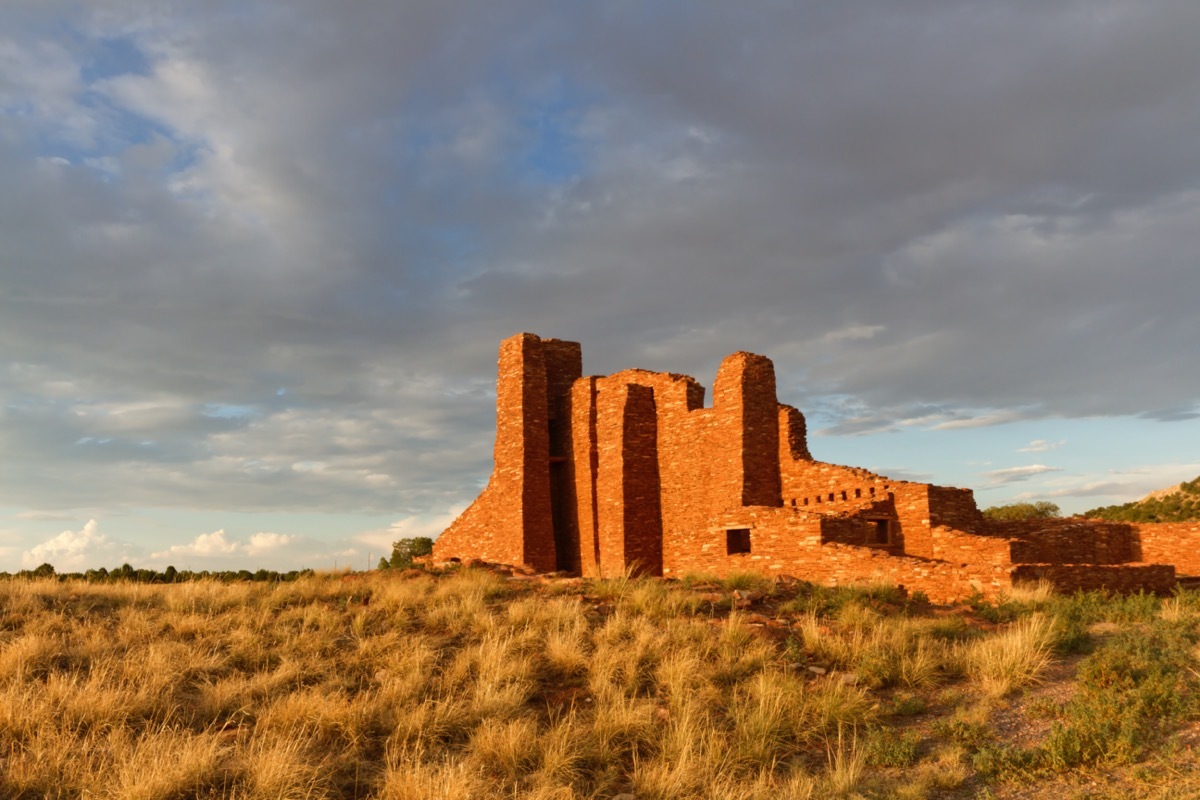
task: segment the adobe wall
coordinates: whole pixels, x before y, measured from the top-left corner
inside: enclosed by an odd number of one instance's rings
[[[1140,561],[1173,564],[1178,575],[1191,577],[1200,576],[1200,522],[1183,522],[1179,523],[1130,523],[1134,533],[1132,548],[1134,558]]]

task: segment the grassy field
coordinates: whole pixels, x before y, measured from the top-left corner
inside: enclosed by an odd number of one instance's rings
[[[0,798],[388,798],[638,798],[1040,798],[1200,798],[1198,641],[1200,596],[1106,598],[1096,594],[1057,598],[1040,586],[1020,591],[1003,603],[937,608],[889,587],[831,590],[800,583],[779,586],[745,574],[722,581],[694,577],[679,582],[506,577],[475,569],[439,575],[411,571],[308,577],[282,584],[195,582],[171,585],[16,579],[0,582]]]

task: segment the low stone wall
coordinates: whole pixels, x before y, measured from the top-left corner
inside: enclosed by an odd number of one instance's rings
[[[1135,532],[1135,542],[1134,547],[1140,560],[1148,562],[1173,564],[1178,575],[1187,576],[1200,576],[1200,522],[1183,522],[1181,523],[1138,523],[1131,526]]]
[[[833,543],[821,546],[815,558],[803,565],[796,565],[795,577],[830,586],[883,582],[901,585],[911,592],[922,591],[933,603],[948,603],[958,601],[977,593],[994,600],[1011,589],[1010,567],[1006,565],[976,564],[962,564],[936,560],[892,555],[879,550]]]
[[[1070,564],[1121,564],[1134,561],[1159,562],[1157,558],[1139,558],[1134,551],[1135,534],[1132,526],[1126,523],[1068,518],[998,522],[989,522],[987,530],[991,535],[1013,538],[1012,559],[1015,563],[1042,564],[1047,563]]]
[[[1012,581],[1016,583],[1049,580],[1057,591],[1070,593],[1075,591],[1106,590],[1126,594],[1142,591],[1168,595],[1176,585],[1175,569],[1172,565],[1135,563],[1120,565],[1065,564],[1023,564],[1015,566],[1012,571]]]

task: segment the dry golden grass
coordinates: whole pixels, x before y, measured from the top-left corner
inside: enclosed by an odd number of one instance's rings
[[[862,737],[888,723],[888,691],[935,696],[952,683],[967,697],[1002,704],[1004,694],[1035,681],[1049,660],[1055,632],[1048,618],[1033,613],[988,634],[968,631],[941,618],[883,611],[860,597],[825,614],[790,612],[775,637],[764,635],[761,618],[715,605],[682,585],[633,578],[544,585],[469,569],[450,575],[319,575],[280,585],[202,582],[164,586],[16,580],[0,582],[0,798],[230,798],[250,800],[521,798],[603,800],[627,792],[642,800],[695,797],[734,800],[934,796],[962,785],[971,775],[962,748],[932,741],[902,777],[872,765]],[[1192,608],[1180,601],[1161,608],[1168,619],[1191,618]]]
[[[162,586],[15,581],[0,583],[0,797],[127,798],[214,797],[258,798],[607,797],[629,788],[642,797],[807,797],[811,793],[828,729],[865,713],[860,690],[835,685],[812,686],[785,671],[778,648],[760,637],[737,615],[717,623],[698,613],[701,602],[660,582],[624,578],[590,584],[614,605],[606,615],[588,614],[579,596],[531,591],[485,571],[465,571],[452,577],[318,576],[280,585],[200,583]]]
[[[1000,697],[1017,688],[1035,683],[1046,668],[1052,663],[1056,633],[1053,619],[1041,614],[1035,614],[1016,621],[995,636],[969,644],[962,652],[966,672],[988,695]]]

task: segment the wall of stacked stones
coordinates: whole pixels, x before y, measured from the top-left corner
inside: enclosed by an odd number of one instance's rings
[[[943,526],[930,529],[929,534],[935,558],[955,563],[976,563],[1007,567],[1013,563],[1011,556],[1011,543],[1007,539],[969,534]]]
[[[555,431],[554,454],[571,449],[570,432],[558,420],[571,414],[565,388],[578,379],[581,369],[581,349],[577,343],[542,339],[531,334],[519,334],[502,342],[498,356],[497,415],[493,470],[486,489],[434,543],[435,558],[475,558],[502,563],[527,564],[545,573],[558,569],[555,525],[569,548],[571,539],[579,540],[574,508],[552,502],[551,428]],[[570,471],[553,476],[560,488],[570,481]],[[561,456],[554,462],[565,464]]]
[[[1140,591],[1169,594],[1176,585],[1175,567],[1163,564],[1094,565],[1086,564],[1019,564],[1012,569],[1014,583],[1049,580],[1058,591],[1069,593],[1074,591],[1107,590],[1122,593],[1134,593]]]
[[[640,564],[650,573],[678,574],[684,571],[711,571],[727,561],[725,529],[714,526],[712,519],[726,510],[758,505],[780,507],[778,408],[770,360],[737,352],[723,361],[715,382],[712,408],[703,408],[703,388],[687,376],[628,370],[602,378],[580,380],[572,391],[572,414],[577,440],[595,441],[595,458],[577,447],[573,457],[584,570],[597,560],[586,553],[590,539],[599,553],[599,574],[618,574],[626,564]]]
[[[723,361],[715,382],[712,408],[703,408],[704,389],[688,376],[629,370],[603,378],[582,378],[580,345],[521,334],[503,342],[498,363],[496,460],[488,487],[435,543],[435,555],[527,564],[543,572],[563,568],[588,574],[619,574],[631,563],[652,574],[725,573],[747,570],[837,584],[875,579],[899,583],[942,603],[978,591],[993,597],[1009,588],[1014,560],[1021,580],[1045,576],[1065,588],[1161,588],[1174,577],[1169,568],[1114,564],[1136,560],[1179,564],[1181,573],[1200,575],[1200,524],[1130,525],[1073,520],[997,525],[983,523],[970,491],[886,479],[865,470],[813,461],[806,448],[803,414],[776,401],[773,366],[761,356],[737,352]],[[731,531],[750,531],[750,552],[730,552]],[[891,542],[875,547],[880,517],[894,519]]]
[[[1012,539],[1012,558],[1015,563],[1073,563],[1118,564],[1139,560],[1133,554],[1134,531],[1128,524],[1069,518],[1064,519],[988,522],[987,529],[990,534]]]
[[[984,519],[976,504],[972,490],[953,487],[913,484],[919,486],[924,486],[927,492],[929,512],[929,522],[932,527],[946,527],[969,533],[980,533],[984,527]]]
[[[838,513],[871,507],[874,503],[887,500],[892,482],[865,470],[805,459],[794,459],[789,452],[782,452],[780,462],[780,469],[782,480],[782,499],[785,505],[816,513]]]
[[[547,429],[546,376],[543,349],[537,337],[525,334],[506,339],[501,345],[498,364],[497,399],[497,421],[493,471],[485,490],[434,544],[435,557],[475,558],[514,564],[528,563],[538,569],[549,571],[555,569],[555,552],[553,544],[548,464],[549,444]]]
[[[993,600],[1011,587],[1010,566],[1004,558],[968,563],[958,563],[901,556],[883,547],[875,548],[829,542],[834,529],[863,524],[852,517],[831,517],[769,507],[750,507],[731,510],[713,520],[711,540],[693,550],[666,572],[668,576],[680,577],[690,572],[712,574],[723,577],[735,572],[754,571],[770,577],[786,575],[826,585],[844,585],[875,580],[903,585],[910,591],[923,591],[933,602],[949,602],[962,599],[978,591]],[[724,531],[745,526],[751,533],[751,553],[725,555]],[[995,544],[985,539],[983,546]]]
[[[876,581],[898,584],[911,592],[923,592],[933,603],[947,603],[961,600],[977,592],[990,599],[996,599],[1011,589],[1010,566],[983,564],[959,564],[942,561],[892,555],[880,550],[836,544],[823,545],[818,557],[796,567],[796,577],[831,586]]]
[[[712,422],[711,410],[702,409],[703,390],[688,377],[629,370],[602,378],[583,378],[572,389],[572,415],[577,445],[572,454],[584,574],[620,574],[628,563],[635,563],[651,574],[660,574],[661,566],[671,556],[663,551],[675,531],[688,528],[703,518],[708,506],[695,500],[708,498],[696,491],[707,484],[711,468],[707,434]]]
[[[1145,562],[1174,565],[1177,573],[1184,576],[1200,576],[1200,522],[1176,523],[1135,523],[1131,525],[1134,531],[1133,558]]]

